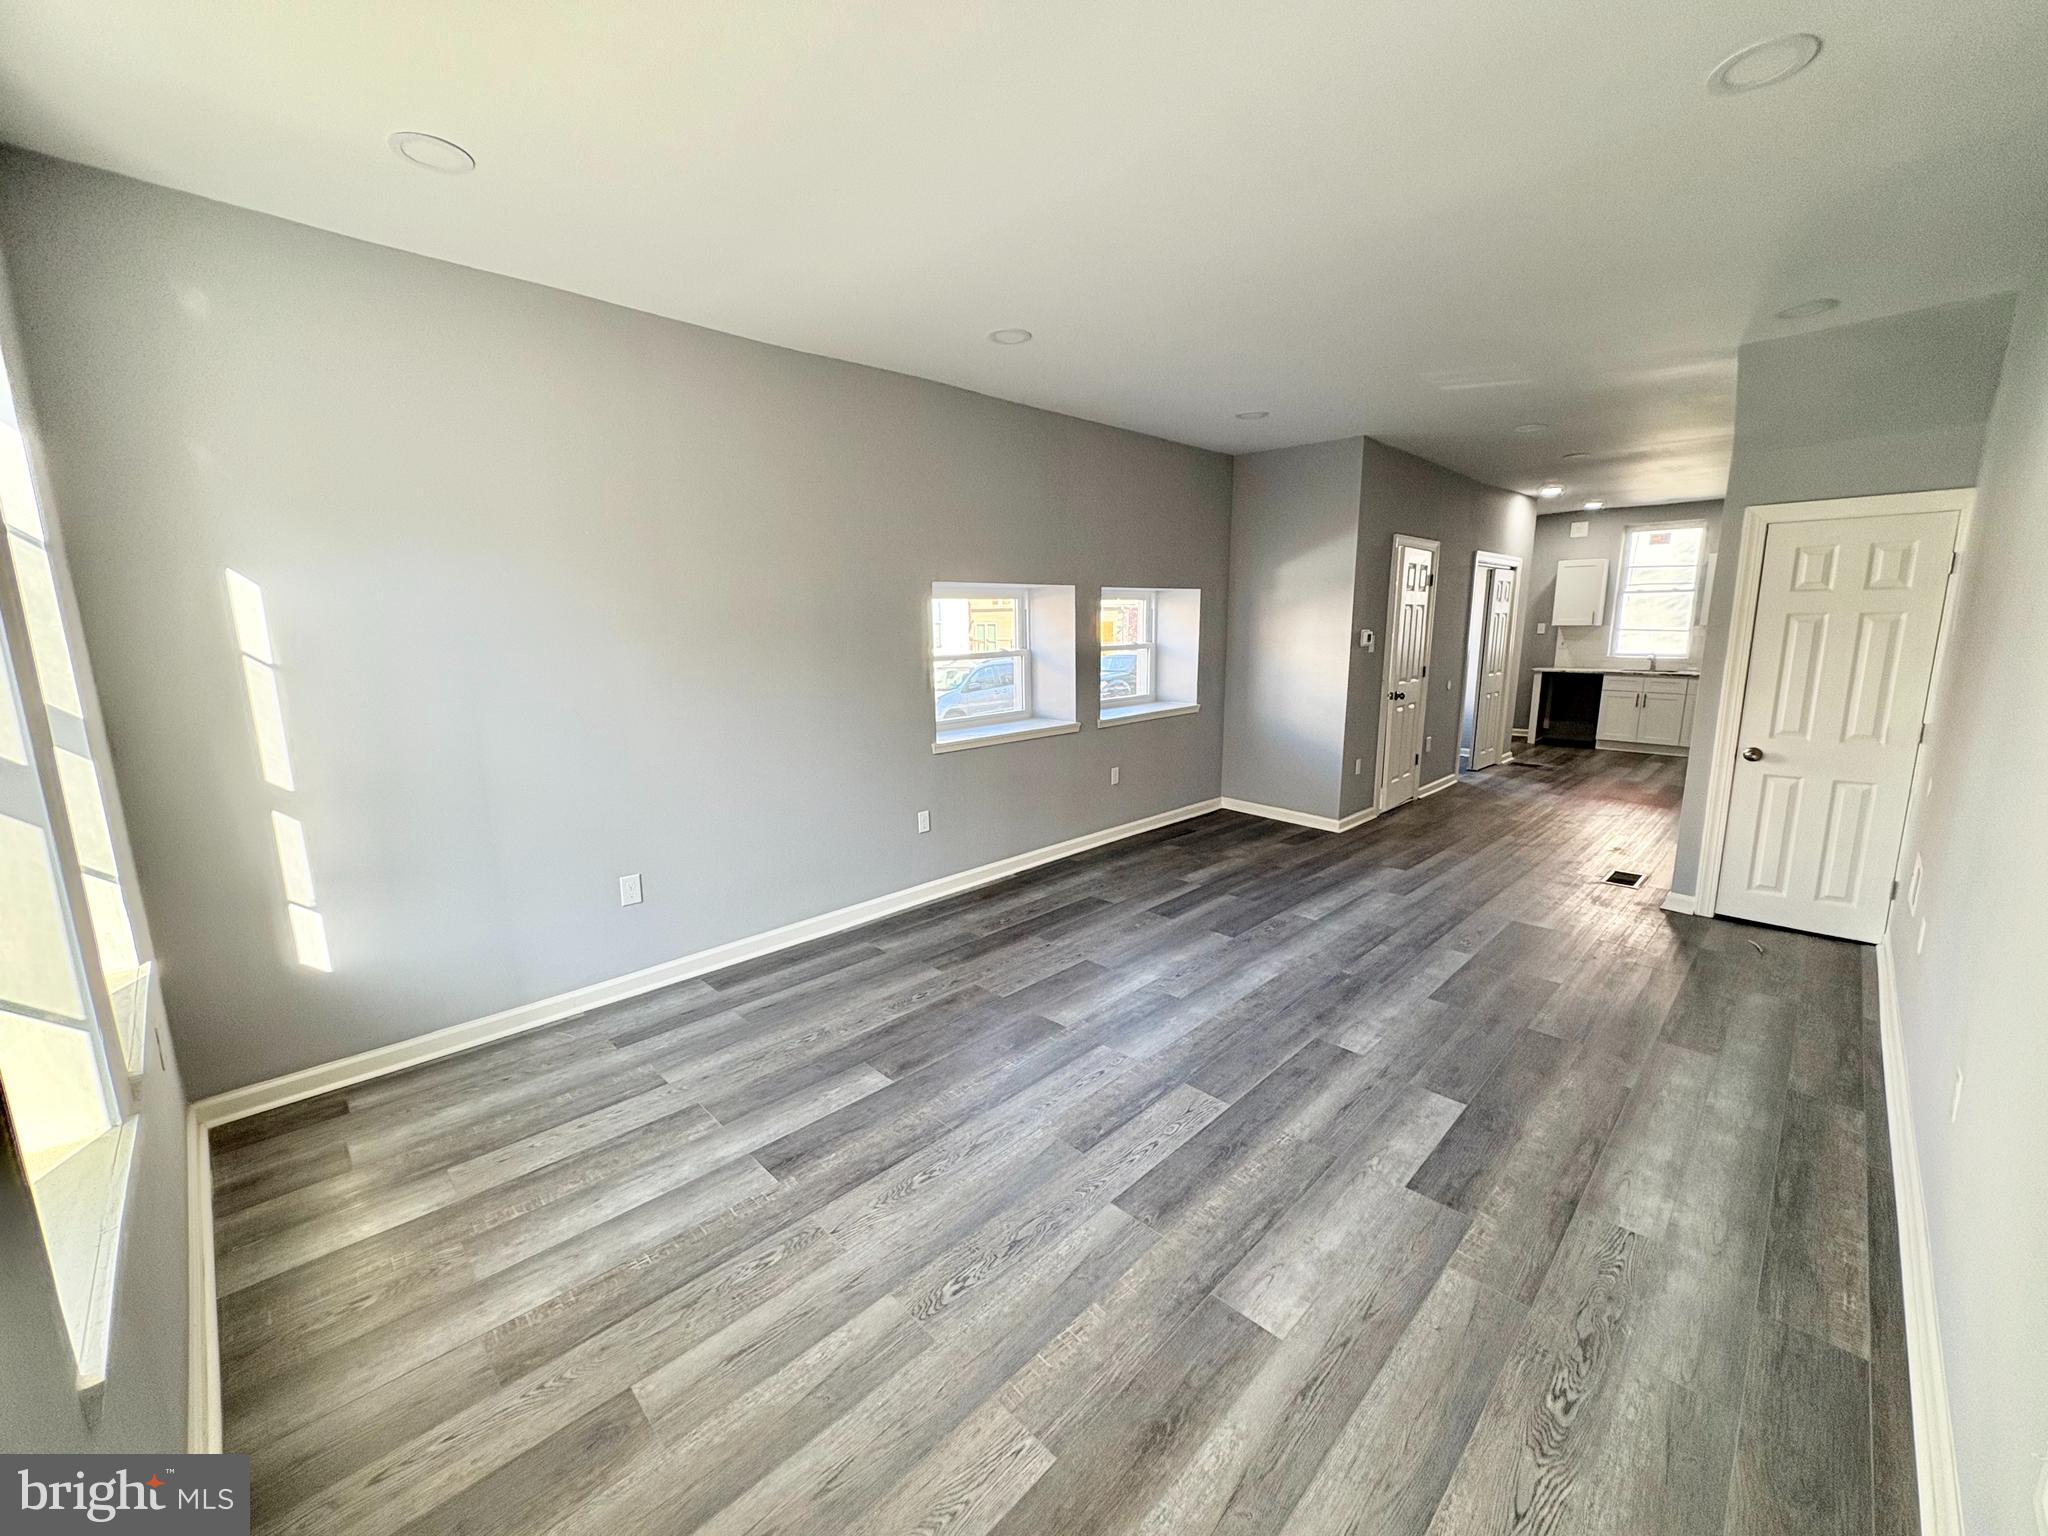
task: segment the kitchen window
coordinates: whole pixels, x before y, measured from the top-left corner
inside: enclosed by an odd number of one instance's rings
[[[1688,657],[1692,652],[1705,543],[1703,525],[1667,525],[1630,528],[1626,534],[1611,653],[1614,657],[1667,659]]]

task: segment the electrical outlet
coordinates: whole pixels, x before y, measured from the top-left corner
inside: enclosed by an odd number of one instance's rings
[[[641,903],[643,899],[642,878],[639,873],[619,876],[619,900],[622,907]]]
[[[1540,636],[1547,635],[1548,623],[1539,621],[1536,626],[1536,633]]]
[[[1360,629],[1359,634],[1359,645],[1367,651],[1372,651],[1374,647],[1374,632],[1370,629]]]
[[[1958,1118],[1960,1111],[1964,1082],[1964,1075],[1962,1070],[1959,1066],[1955,1072],[1953,1080],[1950,1117],[1953,1124]]]
[[[1907,902],[1909,913],[1917,916],[1922,879],[1922,863],[1920,857],[1916,855],[1913,865],[1907,893]]]
[[[1112,786],[1120,784],[1120,766],[1113,766],[1110,770],[1110,782]]]
[[[922,834],[929,833],[931,824],[929,810],[919,810],[917,814],[917,833]]]
[[[1363,759],[1360,757],[1354,759],[1354,776],[1362,776],[1363,766]]]

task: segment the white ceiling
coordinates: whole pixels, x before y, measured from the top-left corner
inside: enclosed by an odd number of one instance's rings
[[[1238,451],[1369,433],[1492,482],[1530,490],[1548,477],[1613,504],[1717,496],[1725,484],[1738,343],[1800,328],[1771,314],[1817,294],[1842,298],[1831,325],[2011,287],[2048,239],[2048,7],[2037,0],[1700,0],[1699,4],[1606,0],[1009,0],[12,0],[0,10],[0,138],[337,231],[815,353],[859,361],[1218,449]],[[1739,46],[1797,29],[1824,35],[1823,56],[1796,80],[1745,96],[1709,95],[1706,74]],[[444,134],[476,154],[477,172],[454,178],[407,166],[385,144],[401,128]],[[996,347],[985,333],[1014,325],[1037,333],[1029,346]]]

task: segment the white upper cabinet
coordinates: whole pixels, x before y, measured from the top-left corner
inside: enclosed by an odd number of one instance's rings
[[[1603,558],[1559,561],[1556,570],[1552,623],[1558,626],[1596,626],[1604,624],[1609,562]]]

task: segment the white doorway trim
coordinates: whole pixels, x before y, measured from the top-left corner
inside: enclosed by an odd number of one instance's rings
[[[1387,752],[1390,711],[1386,707],[1386,675],[1392,653],[1392,628],[1400,599],[1403,548],[1425,548],[1432,552],[1432,584],[1429,590],[1424,646],[1424,677],[1432,663],[1437,588],[1433,580],[1442,570],[1442,546],[1439,540],[1397,533],[1393,536],[1386,603],[1381,622],[1381,669],[1375,763],[1373,810],[1384,812],[1387,787]],[[1429,690],[1425,683],[1422,716],[1425,733],[1427,727]],[[1422,787],[1418,770],[1416,787]]]
[[[1509,621],[1510,630],[1506,680],[1508,696],[1504,703],[1497,763],[1504,764],[1513,761],[1515,694],[1519,685],[1522,643],[1525,557],[1480,549],[1474,555],[1468,607],[1467,652],[1459,696],[1460,706],[1459,723],[1461,734],[1466,697],[1474,698],[1474,721],[1473,762],[1478,757],[1477,694],[1483,660],[1486,614],[1479,614],[1477,649],[1471,643],[1471,609],[1486,600],[1482,575],[1487,568],[1512,570],[1515,574]]]
[[[1709,777],[1693,913],[1713,917],[1734,784],[1732,753],[1744,704],[1757,611],[1766,533],[1772,525],[1832,519],[1953,511],[1959,513],[1956,551],[1958,563],[1967,547],[1975,488],[1748,506],[1741,530],[1730,634],[1723,664],[1714,731],[1708,745]],[[1940,623],[1933,663],[1936,688],[1956,604],[1946,601]],[[1935,699],[1931,691],[1924,715],[1932,719]]]

